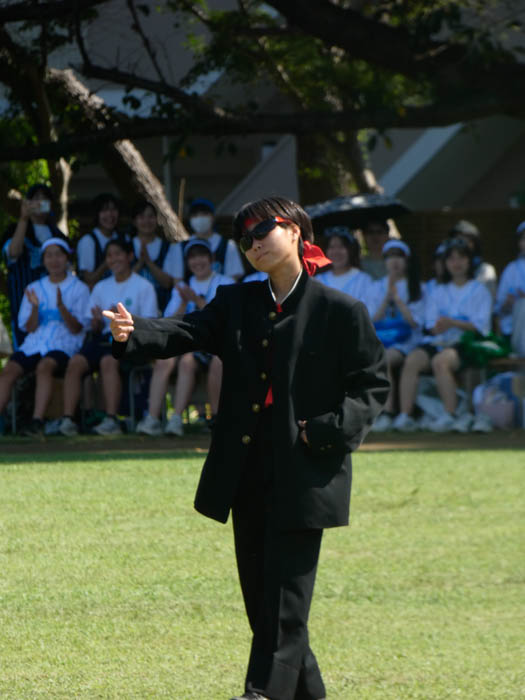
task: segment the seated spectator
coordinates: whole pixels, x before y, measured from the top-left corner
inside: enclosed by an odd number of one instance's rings
[[[41,245],[42,261],[48,274],[27,286],[19,311],[18,324],[27,334],[21,346],[10,358],[0,375],[0,412],[4,410],[9,400],[13,385],[23,374],[36,371],[36,387],[32,422],[23,433],[27,435],[37,435],[43,433],[45,412],[51,398],[54,376],[63,376],[69,359],[81,346],[87,321],[86,315],[89,299],[89,288],[68,270],[71,251],[67,242],[61,238],[50,238]]]
[[[497,292],[495,308],[499,323],[501,333],[510,338],[513,331],[513,308],[518,300],[525,298],[525,221],[520,223],[516,230],[518,241],[519,254],[517,258],[506,266],[501,277]]]
[[[449,240],[453,238],[460,238],[466,242],[473,254],[474,268],[474,279],[484,284],[491,294],[494,300],[497,289],[497,275],[494,266],[483,261],[481,249],[481,240],[479,230],[471,221],[459,220],[449,232]]]
[[[94,198],[92,205],[94,210],[94,226],[93,230],[81,237],[77,246],[77,269],[79,277],[92,289],[99,280],[108,278],[111,273],[107,265],[105,250],[107,243],[118,236],[116,228],[118,224],[120,209],[120,203],[113,194],[103,193]]]
[[[43,184],[37,184],[30,187],[27,192],[26,197],[22,202],[20,216],[18,222],[9,226],[3,238],[2,250],[7,266],[7,283],[12,322],[13,342],[15,350],[20,346],[26,334],[17,326],[16,322],[26,286],[46,274],[41,257],[41,246],[47,240],[53,237],[67,240],[66,236],[55,226],[53,212],[53,196],[50,188]]]
[[[133,271],[150,281],[156,290],[159,310],[163,311],[169,299],[173,285],[173,279],[168,270],[169,265],[168,254],[173,245],[164,238],[158,235],[158,227],[157,212],[154,206],[145,199],[135,204],[132,212],[133,232],[133,244],[136,261],[133,266]]]
[[[212,271],[213,256],[210,243],[204,239],[193,238],[186,244],[185,253],[188,266],[192,273],[188,284],[180,283],[174,287],[170,301],[165,311],[164,316],[182,316],[205,306],[214,297],[219,286],[233,283],[234,279]],[[222,375],[222,364],[218,357],[202,352],[190,352],[181,356],[178,361],[178,370],[175,390],[174,411],[164,430],[166,434],[183,436],[184,432],[182,415],[191,398],[199,371],[207,371],[207,390],[213,418],[217,411]],[[155,360],[149,395],[149,413],[138,423],[137,432],[150,435],[158,435],[162,433],[161,418],[162,406],[166,395],[169,378],[175,367],[177,358]]]
[[[360,270],[360,244],[347,227],[339,226],[326,229],[324,234],[327,238],[326,255],[332,262],[331,268],[316,275],[316,279],[330,287],[337,289],[360,300],[368,306],[371,304],[373,295],[373,281],[370,275]]]
[[[366,249],[366,255],[361,256],[361,268],[375,280],[381,279],[387,274],[385,262],[383,255],[383,247],[389,238],[390,228],[388,222],[384,220],[370,220],[363,229],[364,238]]]
[[[101,374],[106,417],[93,429],[97,434],[104,435],[121,433],[121,426],[116,417],[122,394],[122,384],[118,360],[114,359],[111,354],[111,335],[109,329],[109,322],[102,316],[102,309],[115,305],[120,301],[135,314],[147,317],[158,317],[157,298],[152,284],[132,271],[131,266],[133,255],[131,243],[120,237],[109,241],[105,250],[105,261],[111,276],[97,283],[92,291],[88,304],[92,331],[80,349],[68,362],[64,385],[64,415],[59,426],[59,433],[68,436],[78,434],[78,427],[74,419],[80,399],[83,379],[87,373],[99,370]]]
[[[429,280],[425,284],[425,295],[427,296],[435,291],[436,285],[441,284],[443,280],[444,269],[443,256],[446,249],[446,242],[441,242],[436,248],[433,254],[433,264],[435,277]]]
[[[204,198],[194,199],[190,205],[189,212],[189,225],[193,233],[189,240],[196,238],[207,240],[210,244],[214,257],[213,267],[214,271],[232,278],[236,281],[240,280],[244,274],[244,267],[237,246],[233,240],[225,238],[213,230],[215,209],[212,202]],[[175,245],[173,249],[173,255],[170,254],[169,265],[170,274],[178,281],[183,280],[188,281],[192,273],[185,264],[184,250],[189,241],[184,241]]]
[[[444,432],[449,430],[468,431],[472,422],[470,414],[456,415],[457,403],[457,387],[455,373],[463,366],[460,341],[464,331],[477,331],[485,336],[491,329],[492,298],[485,285],[473,279],[474,273],[474,262],[472,250],[463,239],[452,239],[448,244],[444,256],[445,271],[443,284],[437,285],[434,291],[426,300],[425,321],[426,333],[422,345],[409,354],[403,366],[400,382],[400,413],[394,421],[394,428],[404,431],[416,430],[418,426],[412,414],[414,407],[420,373],[432,369],[445,410],[442,417],[428,427],[435,432]]]
[[[401,368],[407,355],[422,341],[422,332],[425,310],[424,293],[420,280],[418,266],[411,253],[409,246],[399,239],[390,239],[382,246],[388,275],[374,284],[375,297],[371,304],[373,321],[378,335],[386,349],[388,375],[391,385],[391,389],[384,411],[376,420],[372,429],[376,431],[391,430],[395,412],[398,390],[395,372]]]

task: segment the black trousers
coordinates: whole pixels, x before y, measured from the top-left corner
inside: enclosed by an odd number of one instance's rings
[[[271,427],[271,409],[266,409],[262,414],[257,435],[237,493],[232,511],[237,563],[243,597],[253,637],[246,679],[246,690],[256,691],[273,700],[318,700],[325,697],[325,689],[317,662],[309,644],[307,623],[314,586],[323,530],[280,531],[276,526],[273,509],[275,485]]]

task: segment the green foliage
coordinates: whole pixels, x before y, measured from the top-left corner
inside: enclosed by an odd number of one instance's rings
[[[47,161],[41,159],[36,161],[28,162],[15,161],[0,164],[0,176],[10,189],[14,189],[23,193],[32,185],[41,182],[49,185],[49,170]],[[27,119],[19,114],[10,116],[8,112],[0,118],[0,145],[14,145],[21,144],[34,139],[34,133]],[[0,227],[4,228],[6,222],[0,219]],[[0,210],[0,217],[5,215]]]
[[[372,108],[401,106],[405,100],[422,94],[422,87],[399,75],[393,77],[390,72],[380,70],[363,61],[355,59],[337,48],[329,49],[321,40],[296,32],[270,32],[280,28],[279,19],[265,12],[263,3],[251,3],[248,11],[209,11],[209,24],[213,32],[208,36],[191,34],[187,46],[194,52],[196,63],[185,79],[188,86],[200,76],[215,70],[225,70],[233,82],[256,86],[264,82],[271,82],[295,104],[305,109],[332,110],[336,108]],[[262,26],[269,30],[268,36],[255,38],[251,32],[256,32]]]

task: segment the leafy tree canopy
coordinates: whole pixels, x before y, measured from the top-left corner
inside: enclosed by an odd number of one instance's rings
[[[507,0],[427,0],[423,1],[377,0],[273,0],[264,3],[253,0],[238,0],[223,9],[206,0],[167,0],[161,7],[166,21],[187,28],[186,50],[194,54],[193,68],[176,84],[164,76],[155,49],[155,36],[149,36],[141,23],[147,15],[160,9],[153,4],[122,0],[122,14],[144,55],[133,70],[119,62],[100,65],[84,43],[83,28],[108,4],[108,0],[52,0],[0,4],[0,19],[4,34],[16,27],[17,35],[24,38],[24,48],[46,80],[47,56],[66,45],[76,44],[81,58],[76,68],[84,76],[122,84],[129,92],[129,105],[139,108],[144,90],[158,97],[149,115],[129,118],[119,114],[102,129],[77,133],[74,114],[66,108],[59,111],[60,139],[46,146],[48,154],[91,149],[94,143],[163,133],[184,136],[193,132],[221,135],[248,133],[342,133],[366,128],[382,132],[393,127],[424,127],[454,123],[499,114],[521,117],[525,114],[525,93],[517,88],[525,77],[521,25],[525,12],[524,3]],[[284,96],[279,108],[269,112],[252,98],[227,105],[220,97],[200,96],[189,91],[196,79],[217,70],[229,81],[247,86],[270,84]],[[4,146],[1,157],[23,155],[19,147]],[[146,59],[154,68],[155,78],[140,69]],[[37,148],[25,150],[25,158],[36,154]]]

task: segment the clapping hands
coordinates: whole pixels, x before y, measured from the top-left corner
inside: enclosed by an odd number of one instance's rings
[[[186,303],[192,302],[197,303],[199,299],[199,297],[193,289],[189,285],[183,284],[177,284],[176,287],[182,301]]]
[[[38,308],[40,303],[38,297],[33,289],[28,288],[27,290],[26,288],[26,296],[28,300],[31,304],[34,307]]]

